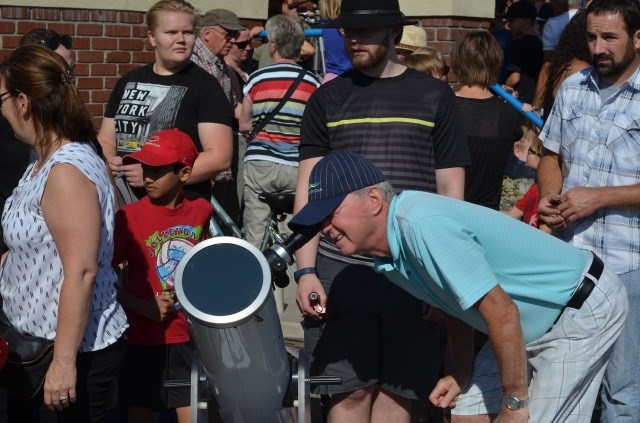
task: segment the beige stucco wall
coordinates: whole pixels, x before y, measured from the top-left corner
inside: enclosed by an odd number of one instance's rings
[[[404,13],[409,16],[453,16],[487,18],[493,18],[495,4],[495,0],[400,0],[401,8]],[[192,4],[202,12],[214,8],[225,8],[233,11],[242,18],[267,19],[267,0],[191,0]],[[142,11],[146,10],[157,0],[59,0],[55,2],[57,8],[88,9],[100,9]],[[51,7],[51,0],[3,0],[0,5],[13,6],[46,7]]]
[[[454,16],[484,18],[493,18],[495,10],[495,0],[399,0],[401,9],[405,15],[412,16]]]

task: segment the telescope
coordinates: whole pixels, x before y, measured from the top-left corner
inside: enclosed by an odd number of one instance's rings
[[[177,267],[175,285],[177,297],[187,317],[196,349],[192,366],[191,381],[182,383],[191,385],[191,422],[207,421],[207,400],[212,395],[218,403],[224,422],[310,422],[310,385],[315,384],[330,384],[341,383],[340,379],[324,376],[310,377],[308,356],[302,349],[297,359],[287,354],[281,327],[273,295],[272,272],[283,272],[293,260],[293,252],[309,240],[309,236],[294,234],[281,244],[276,244],[263,252],[244,240],[232,237],[215,237],[201,242],[187,252]]]

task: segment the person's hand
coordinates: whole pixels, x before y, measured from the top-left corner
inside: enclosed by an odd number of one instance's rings
[[[538,205],[538,214],[539,220],[550,228],[563,228],[566,224],[565,220],[559,208],[563,200],[560,195],[547,195],[540,197]]]
[[[260,32],[264,31],[264,27],[260,26],[255,26],[250,29],[250,34],[251,38],[253,38],[257,37]]]
[[[107,158],[107,161],[109,168],[114,176],[123,171],[123,164],[122,157],[118,156],[112,156]]]
[[[502,85],[502,88],[508,93],[515,98],[518,98],[518,93],[513,87],[506,85]]]
[[[438,380],[438,381],[435,387],[429,396],[429,399],[433,405],[439,408],[447,408],[455,406],[459,395],[466,386],[466,382],[464,386],[452,375],[448,375]]]
[[[599,207],[598,203],[600,199],[597,189],[584,187],[575,187],[565,193],[562,197],[562,203],[557,207],[566,222],[573,222],[584,217],[591,215],[597,211]]]
[[[43,391],[44,397],[44,402],[48,409],[52,411],[56,410],[61,411],[76,402],[77,397],[76,388],[76,382],[77,372],[75,362],[75,358],[71,360],[57,358],[54,353],[54,357],[45,376]]]
[[[505,407],[503,407],[500,414],[493,422],[506,423],[529,423],[529,409],[526,407],[519,410],[512,411]]]
[[[142,167],[138,162],[134,164],[126,165],[122,166],[122,170],[124,173],[127,183],[132,187],[142,187],[144,186],[143,182],[143,178]]]
[[[522,110],[525,112],[533,112],[540,116],[540,109],[535,107],[532,105],[528,103],[523,103]]]
[[[298,307],[303,315],[304,315],[318,319],[322,319],[324,317],[323,313],[319,313],[310,302],[309,296],[312,292],[316,292],[319,296],[319,301],[318,305],[322,307],[326,310],[326,303],[327,297],[323,287],[317,275],[311,273],[303,275],[300,277],[296,293],[296,300]]]
[[[164,294],[160,293],[155,295],[153,299],[148,300],[148,308],[144,316],[153,321],[157,322],[161,322],[165,320],[168,315],[174,311],[175,304],[172,298],[172,294]]]

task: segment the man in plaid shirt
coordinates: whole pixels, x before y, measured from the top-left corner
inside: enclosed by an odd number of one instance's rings
[[[241,109],[241,104],[232,92],[228,67],[223,58],[228,54],[240,31],[246,28],[234,13],[225,9],[211,9],[201,17],[199,24],[199,35],[196,40],[191,60],[199,66],[214,76],[218,80],[226,95],[237,119]],[[236,188],[232,169],[227,169],[216,176],[213,188],[213,195],[221,204],[227,213],[231,216],[235,223],[239,223],[240,206],[238,198],[235,194]],[[233,161],[237,162],[237,153],[234,153]],[[235,145],[233,151],[238,151]]]
[[[640,422],[640,289],[640,77],[638,52],[640,48],[640,4],[635,0],[594,0],[587,9],[587,40],[592,56],[593,66],[567,79],[559,91],[554,106],[541,134],[545,150],[537,172],[540,194],[539,211],[541,220],[552,228],[557,236],[580,248],[591,250],[603,259],[607,267],[617,273],[627,288],[630,306],[628,318],[624,331],[616,343],[604,379],[602,393],[602,422]]]

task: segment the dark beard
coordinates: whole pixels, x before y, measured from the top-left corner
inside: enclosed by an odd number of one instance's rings
[[[607,55],[595,55],[592,57],[599,76],[607,78],[614,78],[624,73],[629,67],[636,57],[637,53],[632,44],[628,44],[625,54],[620,62],[615,62],[612,58]],[[603,56],[611,60],[611,64],[607,65],[599,65],[596,59],[603,57]]]
[[[354,68],[358,70],[365,70],[373,68],[385,61],[388,49],[385,45],[376,46],[375,51],[370,51],[368,56],[364,57],[354,57],[350,50],[348,52],[351,62]]]

